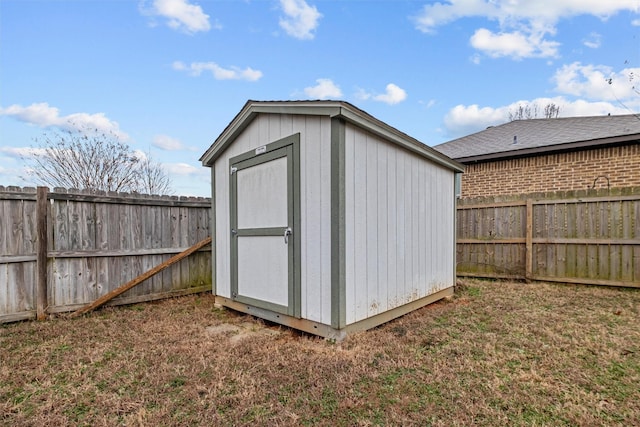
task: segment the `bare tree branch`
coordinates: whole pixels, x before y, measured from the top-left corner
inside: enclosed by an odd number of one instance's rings
[[[143,158],[137,157],[130,147],[113,134],[84,129],[83,132],[67,131],[44,134],[42,138],[35,140],[41,150],[34,150],[32,157],[24,159],[29,165],[31,174],[43,184],[52,187],[72,188],[99,191],[132,192],[151,194],[172,194],[171,180],[160,164],[153,161],[149,155]]]

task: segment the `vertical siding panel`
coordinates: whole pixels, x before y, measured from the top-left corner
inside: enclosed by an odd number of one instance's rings
[[[354,296],[355,316],[356,320],[367,318],[367,306],[369,299],[367,292],[368,288],[367,265],[367,219],[366,215],[367,203],[367,170],[366,166],[367,150],[366,140],[360,133],[354,133],[354,191],[353,195],[354,201],[354,253],[355,273],[353,285],[355,294]]]
[[[323,297],[321,285],[322,277],[322,256],[321,213],[322,206],[321,201],[321,186],[322,182],[321,173],[322,166],[321,158],[320,128],[318,123],[310,120],[305,126],[300,149],[301,190],[302,194],[300,199],[301,225],[301,265],[302,317],[316,321],[322,321],[321,306]]]
[[[398,298],[398,283],[397,278],[398,270],[397,266],[398,262],[397,249],[398,242],[397,223],[397,200],[396,200],[398,188],[397,179],[397,150],[390,148],[387,151],[387,175],[388,185],[386,206],[387,210],[387,262],[388,266],[387,275],[387,288],[388,308],[393,308],[400,305]]]
[[[355,187],[355,142],[353,133],[347,126],[345,138],[345,234],[345,284],[346,282],[345,303],[346,311],[345,316],[345,320],[347,324],[355,322],[356,317],[356,313],[355,309],[356,303],[355,285],[356,281],[356,269],[355,228],[356,230],[355,203],[356,194]]]
[[[405,153],[401,151],[397,151],[396,164],[397,177],[396,186],[396,202],[397,212],[396,217],[397,221],[396,228],[396,240],[397,244],[396,248],[397,256],[397,283],[396,288],[397,304],[401,305],[405,303],[406,276],[405,241],[406,243],[406,198],[405,194],[407,190],[406,174]]]
[[[441,205],[441,196],[444,192],[444,188],[440,188],[440,180],[438,174],[438,170],[432,166],[429,171],[428,188],[428,195],[426,195],[429,202],[427,206],[428,216],[424,219],[428,228],[427,235],[427,246],[428,252],[426,261],[428,265],[428,279],[430,283],[429,293],[431,292],[432,282],[438,279],[439,271],[442,268],[441,263],[441,257],[446,248],[440,246],[441,242],[438,230],[442,230],[445,226],[440,222],[442,219],[438,213],[445,207]]]
[[[420,268],[419,247],[419,224],[420,220],[419,213],[419,203],[420,197],[419,190],[420,186],[419,179],[419,168],[420,164],[415,156],[410,155],[411,163],[411,196],[410,200],[411,206],[411,219],[410,242],[410,246],[407,250],[411,252],[412,265],[411,276],[412,292],[409,298],[412,300],[422,296],[422,286],[419,275]]]
[[[282,120],[281,115],[277,114],[269,114],[265,117],[267,117],[269,129],[268,127],[268,134],[265,135],[267,139],[261,139],[261,143],[258,145],[263,145],[266,143],[272,142],[278,139],[281,134],[281,128]]]
[[[380,143],[378,147],[377,170],[377,183],[378,191],[377,200],[377,211],[378,223],[377,227],[378,254],[376,261],[378,268],[378,313],[387,311],[389,307],[388,276],[388,267],[389,263],[388,248],[388,218],[387,213],[389,184],[388,171],[388,159],[390,148],[387,143]]]
[[[320,122],[320,133],[318,142],[321,147],[321,196],[320,200],[321,212],[321,263],[322,281],[320,285],[322,289],[322,322],[326,324],[331,324],[331,254],[331,249],[332,245],[331,238],[331,149],[330,139],[331,137],[331,119],[327,117],[318,119]]]
[[[276,140],[288,136],[292,135],[294,133],[293,128],[294,130],[294,116],[292,115],[283,114],[279,117],[281,117],[280,131],[278,135],[273,139]],[[304,121],[304,117],[300,118],[299,115],[297,120]],[[273,142],[272,140],[268,142]],[[298,129],[303,129],[303,127],[301,128]]]
[[[431,215],[428,211],[427,201],[429,197],[429,170],[426,163],[422,162],[420,165],[419,186],[419,222],[418,220],[419,231],[418,235],[419,241],[419,263],[420,281],[424,296],[429,293],[429,282],[427,270],[428,268],[427,248],[428,240],[427,232]]]
[[[366,200],[363,214],[366,224],[365,251],[364,254],[366,258],[366,289],[367,317],[377,313],[380,302],[378,295],[378,222],[377,213],[378,215],[377,205],[378,201],[377,194],[378,190],[377,185],[377,144],[375,140],[369,140],[369,136],[365,136],[366,154],[362,159],[366,173],[366,180],[364,188],[366,189]]]

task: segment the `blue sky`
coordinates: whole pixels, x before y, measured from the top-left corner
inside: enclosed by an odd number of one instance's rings
[[[176,195],[210,196],[209,172],[197,160],[248,100],[338,99],[348,101],[392,126],[431,146],[507,121],[518,105],[559,105],[561,116],[640,113],[640,94],[635,88],[640,78],[640,0],[443,0],[439,1],[241,0],[129,0],[0,0],[0,185],[34,186],[22,158],[31,154],[36,139],[45,133],[87,126],[116,133],[135,150],[151,154],[170,174]]]

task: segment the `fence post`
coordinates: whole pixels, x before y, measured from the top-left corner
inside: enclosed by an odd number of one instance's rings
[[[525,248],[526,246],[525,255],[526,260],[525,271],[525,279],[528,280],[532,279],[533,274],[532,269],[533,271],[533,203],[531,199],[526,199],[526,225]]]
[[[48,187],[41,187],[37,187],[36,200],[36,226],[37,230],[36,261],[37,276],[36,307],[36,316],[37,320],[41,321],[46,319],[46,313],[48,306],[47,271],[47,252],[48,248],[47,235],[47,216],[48,208],[47,204],[48,198]]]

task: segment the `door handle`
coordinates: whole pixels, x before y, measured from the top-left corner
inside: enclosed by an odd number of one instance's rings
[[[287,244],[288,244],[289,236],[293,235],[292,234],[292,230],[289,227],[284,230],[284,243]]]

